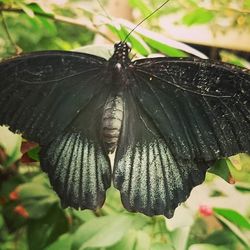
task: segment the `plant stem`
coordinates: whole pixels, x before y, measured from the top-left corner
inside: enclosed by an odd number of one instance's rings
[[[44,13],[33,11],[36,16],[39,16],[45,18],[50,19],[56,22],[58,22],[70,24],[75,25],[86,28],[87,29],[102,36],[107,40],[112,43],[113,43],[113,40],[111,39],[104,33],[95,28],[95,26],[90,22],[84,22],[77,20],[73,18],[57,15],[51,15]],[[0,7],[0,12],[10,12],[19,13],[21,14],[25,12],[21,9],[17,8],[12,8]]]
[[[0,13],[2,20],[3,27],[5,31],[9,41],[10,41],[11,45],[13,46],[15,50],[15,54],[17,55],[21,53],[22,51],[22,49],[15,43],[10,34],[7,24],[2,11],[0,9]]]

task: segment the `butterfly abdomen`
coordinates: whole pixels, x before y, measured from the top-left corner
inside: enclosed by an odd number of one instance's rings
[[[103,138],[106,149],[109,153],[113,153],[117,146],[117,144],[119,137],[121,129],[123,117],[123,100],[122,95],[119,94],[115,95],[111,95],[108,99],[105,105],[104,110],[102,121],[102,124]]]

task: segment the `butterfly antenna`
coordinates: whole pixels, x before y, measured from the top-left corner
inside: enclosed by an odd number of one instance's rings
[[[97,0],[98,3],[100,7],[103,11],[106,17],[110,20],[112,20],[112,19],[109,14],[108,14],[101,1],[99,0]]]
[[[132,32],[145,21],[151,17],[153,15],[165,5],[171,0],[167,0],[151,13],[147,16],[134,27],[128,34],[125,38],[123,42],[127,42],[126,41]]]

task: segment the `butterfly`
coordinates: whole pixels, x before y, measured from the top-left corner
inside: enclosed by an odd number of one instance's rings
[[[114,52],[109,60],[85,53],[61,51],[52,51],[36,52],[8,59],[0,63],[0,124],[9,126],[12,131],[22,133],[25,138],[40,144],[41,148],[40,155],[42,170],[48,174],[52,186],[60,198],[63,207],[72,207],[78,209],[90,209],[95,210],[103,205],[106,191],[112,183],[120,191],[122,203],[127,210],[140,212],[150,216],[162,214],[171,219],[176,207],[188,198],[192,189],[203,182],[207,170],[216,160],[242,152],[250,153],[250,74],[248,70],[224,63],[194,58],[174,58],[162,57],[131,60],[129,56],[131,48],[125,41],[114,44]],[[108,155],[115,151],[115,157],[113,169]]]

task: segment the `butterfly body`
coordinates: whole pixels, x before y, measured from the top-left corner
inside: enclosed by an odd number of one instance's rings
[[[107,152],[112,153],[113,153],[117,145],[121,129],[123,117],[123,101],[122,94],[121,92],[113,95],[108,98],[105,105],[103,115],[102,124],[103,138]]]
[[[163,214],[169,218],[173,216],[175,208],[188,197],[192,189],[203,182],[208,168],[216,160],[236,154],[250,152],[250,73],[245,69],[219,62],[207,60],[187,58],[172,58],[164,57],[139,59],[132,62],[129,57],[130,48],[126,43],[122,42],[115,45],[114,53],[109,60],[96,56],[84,53],[60,51],[49,51],[37,52],[6,60],[0,63],[0,125],[7,125],[13,132],[21,132],[24,137],[40,144],[41,148],[40,156],[42,169],[48,174],[51,184],[59,196],[63,206],[84,209],[97,209],[103,205],[106,191],[112,183],[120,192],[122,201],[127,210],[141,212],[147,215]],[[113,169],[111,166],[108,154],[116,149]]]

